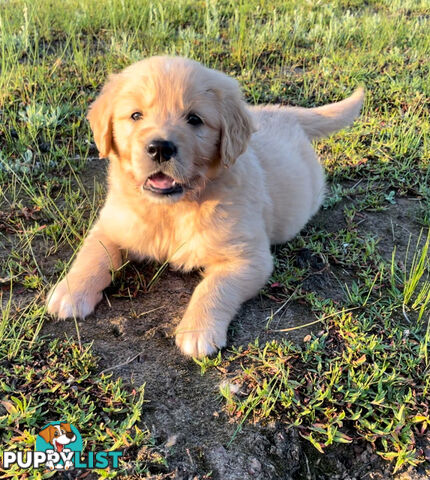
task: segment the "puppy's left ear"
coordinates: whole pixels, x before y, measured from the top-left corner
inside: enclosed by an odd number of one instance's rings
[[[67,432],[71,432],[71,427],[69,423],[61,423],[60,426]]]
[[[95,142],[98,149],[100,158],[104,158],[108,157],[113,145],[112,105],[118,81],[119,75],[111,75],[96,100],[91,104],[87,118],[89,121],[94,137]]]
[[[220,153],[221,159],[225,166],[228,167],[233,164],[238,157],[246,150],[251,135],[255,130],[251,116],[241,95],[239,87],[236,81],[227,77],[228,83],[220,93],[222,97],[221,126]]]

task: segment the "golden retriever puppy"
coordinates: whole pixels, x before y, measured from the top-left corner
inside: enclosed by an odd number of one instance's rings
[[[228,325],[243,302],[257,294],[270,276],[273,266],[270,244],[286,242],[297,234],[319,208],[324,194],[324,174],[310,141],[352,124],[361,107],[364,91],[359,90],[342,102],[311,109],[276,106],[251,107],[244,102],[237,82],[220,72],[209,69],[194,61],[176,57],[154,57],[139,62],[110,77],[89,112],[88,117],[100,155],[110,159],[109,186],[106,202],[67,275],[47,296],[48,312],[59,317],[85,317],[92,313],[112,279],[112,272],[121,266],[125,252],[135,259],[150,258],[159,262],[167,261],[175,268],[187,271],[201,267],[204,272],[176,332],[176,343],[184,354],[197,357],[211,354],[225,345]]]

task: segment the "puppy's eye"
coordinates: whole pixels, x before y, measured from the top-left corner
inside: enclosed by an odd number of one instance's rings
[[[198,126],[202,124],[203,124],[203,122],[201,118],[197,115],[194,113],[189,113],[186,118],[187,123],[193,126]]]
[[[132,112],[131,118],[132,120],[137,121],[141,119],[143,115],[142,114],[141,112],[134,112],[133,114]]]

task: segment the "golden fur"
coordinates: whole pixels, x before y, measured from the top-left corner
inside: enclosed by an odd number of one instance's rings
[[[330,133],[350,124],[359,113],[363,98],[361,89],[342,102],[311,109],[279,106],[250,107],[243,102],[237,82],[220,72],[208,69],[196,62],[178,57],[153,57],[135,64],[111,77],[90,109],[88,116],[100,155],[110,159],[108,196],[98,220],[87,237],[68,274],[48,295],[48,312],[62,318],[88,316],[102,297],[102,291],[111,283],[111,271],[121,267],[124,251],[136,259],[151,258],[186,271],[197,268],[204,268],[203,279],[195,290],[184,316],[176,331],[176,343],[185,355],[204,356],[225,345],[228,325],[242,303],[257,294],[269,277],[273,267],[270,244],[286,242],[297,234],[319,207],[324,195],[323,170],[313,150],[310,140]],[[148,155],[148,145],[155,139],[168,140],[176,145],[178,153],[167,161],[158,163]],[[161,184],[153,178],[168,178],[169,185],[180,186],[181,191],[170,195],[148,190]],[[198,114],[203,124],[190,125],[190,113]],[[135,111],[139,114],[137,120],[130,117]]]

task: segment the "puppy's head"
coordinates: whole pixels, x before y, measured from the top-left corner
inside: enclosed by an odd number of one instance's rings
[[[39,434],[44,440],[54,446],[55,450],[60,451],[63,449],[63,446],[73,442],[76,440],[76,435],[72,432],[70,424],[66,423],[61,423],[58,425],[50,425],[43,429]]]
[[[110,77],[96,101],[92,104],[88,116],[100,154],[117,163],[126,181],[121,185],[157,203],[166,203],[180,200],[185,195],[192,195],[204,188],[205,182],[215,176],[220,167],[231,165],[240,154],[244,152],[253,129],[250,117],[243,102],[237,82],[218,71],[208,69],[196,62],[178,57],[153,57],[137,63]]]

